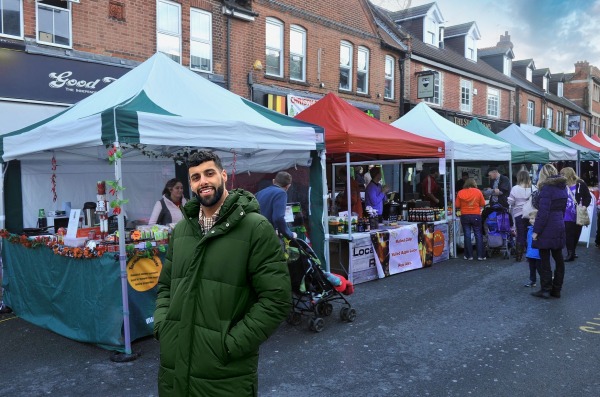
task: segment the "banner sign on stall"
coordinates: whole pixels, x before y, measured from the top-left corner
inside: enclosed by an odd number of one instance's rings
[[[378,274],[380,278],[410,270],[416,269],[422,267],[419,251],[417,226],[413,224],[385,231],[378,231],[370,233],[374,251]]]
[[[444,261],[449,259],[449,228],[447,222],[442,224],[437,224],[434,226],[433,241],[433,264]]]
[[[136,256],[129,260],[127,267],[127,278],[130,285],[134,290],[141,292],[148,291],[156,286],[162,269],[162,262],[158,256],[154,256],[151,258],[140,256]]]
[[[364,282],[374,280],[378,278],[378,273],[376,265],[373,247],[370,237],[358,237],[353,240],[350,245],[351,250],[350,255],[352,274],[352,279],[354,284],[358,284]]]

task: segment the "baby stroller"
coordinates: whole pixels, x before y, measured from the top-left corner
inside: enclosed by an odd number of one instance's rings
[[[483,223],[483,227],[486,238],[486,246],[487,256],[490,257],[496,252],[501,253],[504,259],[510,258],[511,253],[515,246],[515,243],[512,229],[513,223],[512,217],[508,210],[500,205],[495,205],[484,209]]]
[[[344,279],[345,283],[336,286],[339,276],[324,273],[320,266],[320,261],[312,249],[303,239],[292,239],[287,249],[288,257],[287,261],[291,280],[292,292],[292,308],[287,318],[287,322],[292,325],[299,325],[302,321],[302,315],[310,316],[309,329],[320,333],[324,327],[323,316],[330,316],[333,312],[333,306],[331,302],[337,301],[341,303],[340,317],[343,321],[352,322],[356,319],[356,311],[342,294],[349,295],[353,292],[353,285]]]

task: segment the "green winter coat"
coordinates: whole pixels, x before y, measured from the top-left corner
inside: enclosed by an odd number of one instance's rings
[[[187,396],[257,396],[257,373],[259,345],[273,333],[291,308],[291,286],[287,266],[279,241],[271,224],[259,212],[259,204],[253,195],[241,189],[230,191],[220,211],[220,218],[212,229],[204,236],[198,222],[200,205],[197,199],[190,200],[183,209],[185,217],[174,229],[158,285],[158,293],[154,318],[154,335],[160,342],[160,363],[158,382],[160,396],[182,397]]]

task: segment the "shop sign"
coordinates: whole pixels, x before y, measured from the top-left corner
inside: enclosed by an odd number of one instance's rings
[[[0,48],[0,59],[5,67],[0,75],[0,98],[37,101],[44,102],[73,104],[100,90],[116,80],[130,70],[129,68],[101,64],[34,54]]]
[[[417,77],[417,98],[429,98],[434,97],[434,91],[435,83],[434,85],[435,78],[435,74],[436,73],[432,72],[422,74]]]
[[[568,117],[568,130],[571,131],[579,131],[580,129],[581,116],[579,115],[573,114],[569,114]]]
[[[470,122],[472,119],[464,117],[454,116],[453,118],[453,122],[458,125],[462,127],[466,127]],[[487,129],[492,130],[492,124],[489,122],[479,119],[479,120]]]
[[[290,117],[294,117],[298,114],[318,101],[318,99],[303,97],[289,94],[291,95],[287,95],[287,102],[288,114]]]

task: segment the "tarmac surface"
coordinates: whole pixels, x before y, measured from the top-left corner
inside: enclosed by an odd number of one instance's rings
[[[592,244],[590,248],[578,246],[578,260],[567,264],[562,298],[546,300],[529,296],[534,289],[522,287],[528,278],[528,263],[504,260],[497,256],[484,262],[453,259],[433,266],[358,285],[349,299],[358,314],[353,323],[340,321],[338,306],[330,317],[326,317],[324,330],[318,334],[309,330],[307,317],[298,327],[283,323],[276,333],[261,347],[259,371],[259,397],[332,396],[596,396],[600,395],[600,250]],[[133,342],[133,350],[141,355],[134,362],[116,363],[109,359],[111,353],[96,346],[73,341],[19,319],[13,314],[1,314],[0,319],[0,396],[157,396],[158,342],[149,337]]]

